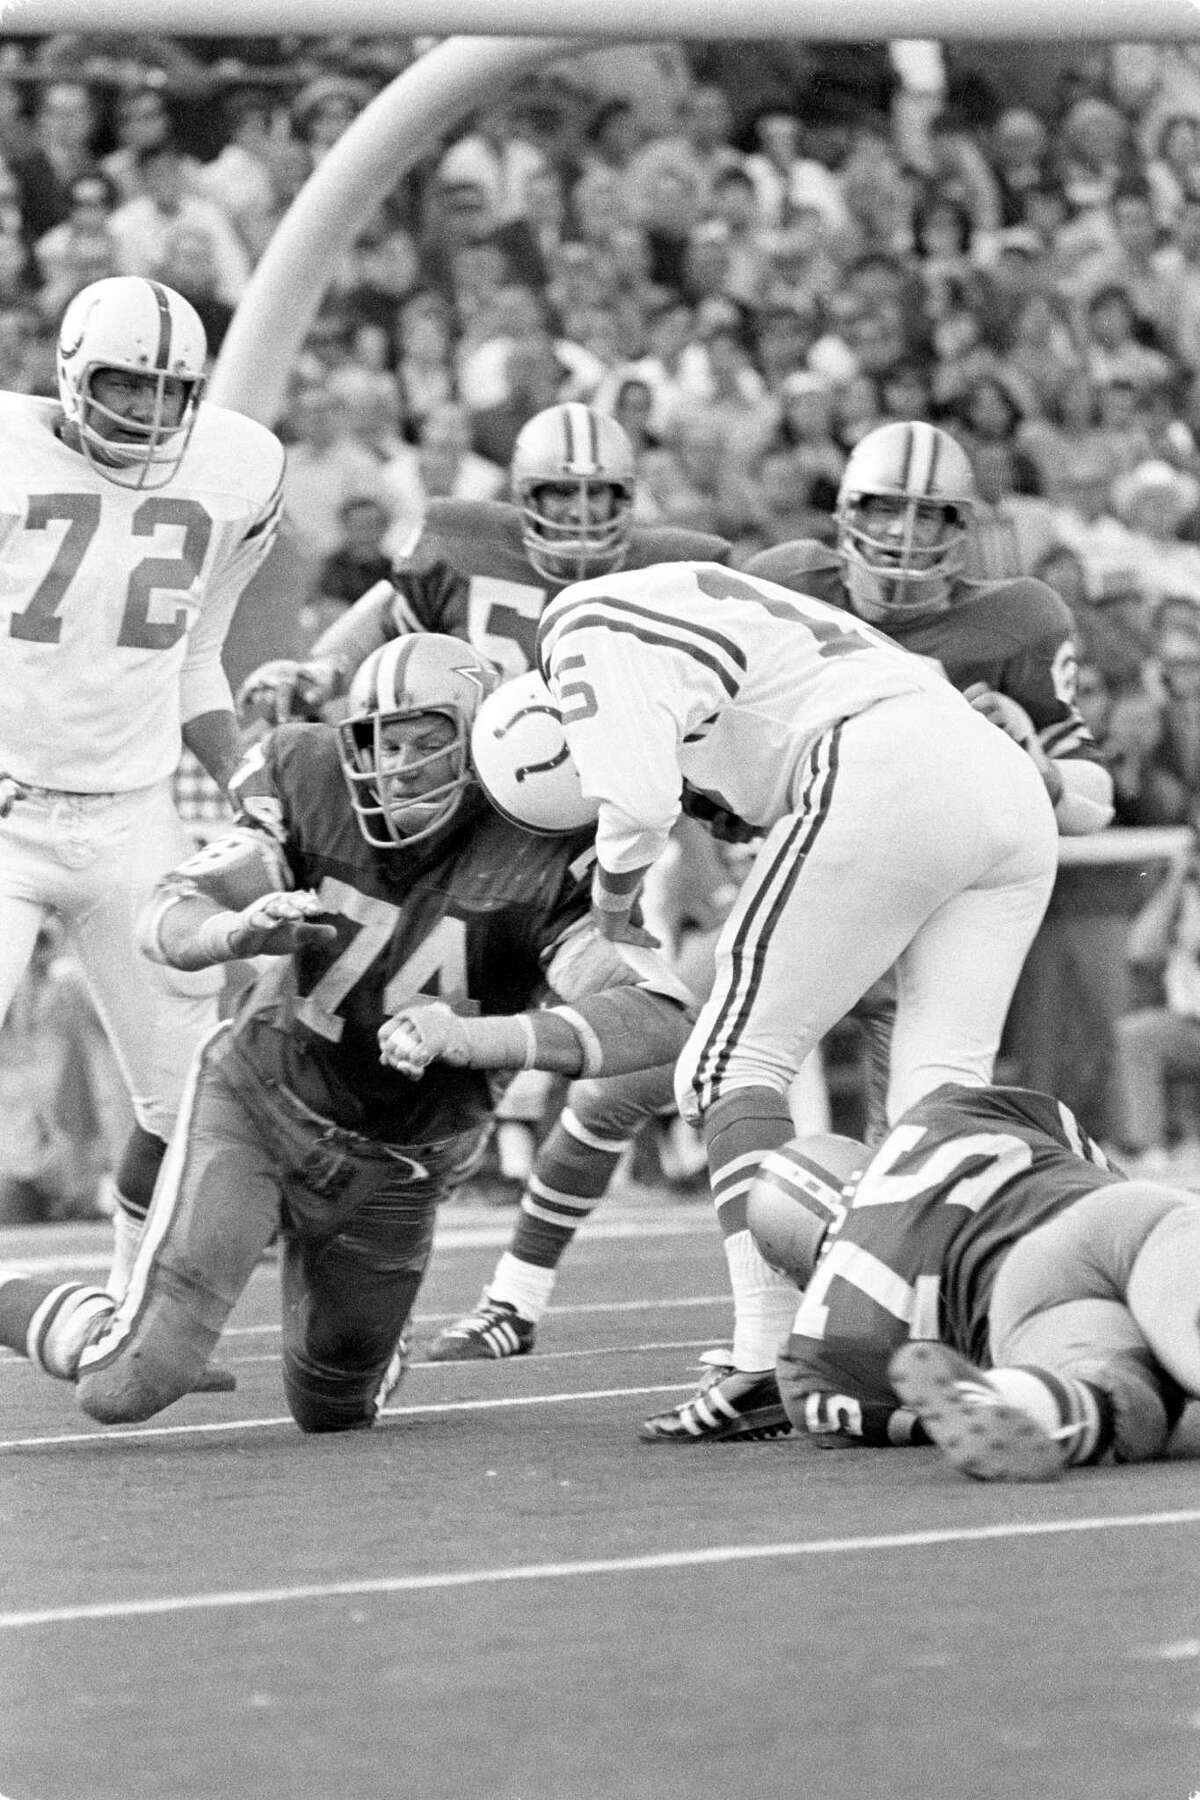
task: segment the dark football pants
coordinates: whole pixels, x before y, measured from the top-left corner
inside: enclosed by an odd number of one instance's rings
[[[304,1116],[292,1097],[266,1083],[233,1045],[225,1026],[207,1043],[198,1061],[159,1182],[128,1289],[107,1327],[81,1358],[77,1379],[79,1403],[89,1415],[107,1421],[146,1419],[191,1389],[272,1235],[278,1230],[281,1256],[283,1377],[289,1408],[302,1430],[317,1433],[370,1426],[400,1371],[392,1363],[430,1255],[436,1207],[473,1163],[480,1134],[475,1130],[435,1145],[386,1148]]]

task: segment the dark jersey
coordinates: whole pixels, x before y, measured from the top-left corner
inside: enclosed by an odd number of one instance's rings
[[[271,961],[241,1001],[234,1027],[235,1042],[271,1080],[282,1082],[308,1107],[337,1124],[397,1144],[429,1143],[466,1130],[491,1112],[487,1073],[435,1063],[416,1082],[381,1064],[376,1034],[383,1020],[420,995],[441,998],[461,1012],[493,1014],[523,1011],[545,994],[544,963],[557,940],[589,911],[590,834],[557,840],[526,833],[488,809],[474,811],[462,829],[428,851],[375,850],[363,840],[348,804],[333,727],[287,724],[270,734],[237,777],[238,824],[262,834],[286,865],[285,885],[317,891],[337,928],[337,938]],[[228,905],[234,896],[221,887],[219,839],[210,876],[196,875],[196,884]]]
[[[1048,754],[1102,761],[1100,752],[1073,702],[1077,659],[1071,614],[1062,599],[1042,581],[1025,577],[1002,581],[959,581],[954,584],[951,605],[945,610],[906,620],[898,611],[879,628],[910,651],[937,662],[957,689],[981,682],[1019,703],[1029,715]],[[851,611],[837,551],[814,540],[796,540],[756,554],[747,571]]]
[[[390,584],[382,585],[369,596],[377,643],[413,631],[439,632],[465,639],[512,677],[533,668],[536,631],[544,607],[565,584],[550,583],[533,569],[523,547],[519,509],[507,502],[434,500],[429,505],[420,535],[409,554],[396,567]],[[723,539],[689,529],[634,527],[623,568],[636,569],[667,561],[689,560],[726,561],[732,547]],[[337,627],[316,645],[314,654],[323,655],[342,640]]]
[[[906,1112],[872,1156],[839,1227],[827,1236],[780,1365],[781,1388],[792,1420],[815,1433],[841,1432],[868,1442],[889,1442],[889,1423],[898,1403],[886,1375],[890,1356],[909,1337],[939,1337],[982,1366],[989,1365],[988,1309],[999,1264],[1015,1242],[1086,1194],[1124,1177],[1113,1169],[1067,1108],[1049,1096],[1019,1088],[970,1088],[947,1083]]]

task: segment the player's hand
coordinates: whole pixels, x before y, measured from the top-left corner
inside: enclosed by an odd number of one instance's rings
[[[1031,746],[1038,744],[1037,731],[1027,711],[1016,700],[993,689],[984,682],[976,682],[964,689],[963,694],[973,708],[1024,749],[1031,752]]]
[[[226,939],[229,952],[237,958],[250,958],[260,955],[288,955],[309,945],[334,940],[337,928],[328,919],[328,906],[310,889],[265,894],[229,920]]]
[[[408,1007],[384,1022],[377,1034],[383,1064],[412,1079],[419,1079],[432,1061],[439,1060],[454,1066],[468,1066],[470,1047],[466,1021],[442,1001],[428,1004]]]
[[[295,720],[314,721],[320,718],[322,708],[337,695],[340,685],[340,669],[335,662],[324,660],[300,661],[277,659],[264,664],[247,676],[239,688],[235,703],[239,719],[244,724],[258,719],[272,726]]]
[[[26,795],[27,789],[12,777],[6,774],[0,774],[0,819],[7,817],[15,803]]]

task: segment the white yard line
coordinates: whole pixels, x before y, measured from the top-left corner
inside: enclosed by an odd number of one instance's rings
[[[995,1525],[856,1537],[810,1539],[771,1544],[729,1545],[629,1557],[537,1564],[269,1588],[185,1593],[138,1601],[119,1601],[0,1613],[0,1630],[178,1614],[486,1586],[509,1582],[572,1580],[595,1576],[674,1571],[767,1559],[783,1560],[811,1556],[875,1554],[987,1541],[1008,1541],[1073,1534],[1180,1527],[1200,1523],[1200,1509],[1054,1521],[1016,1521]]]

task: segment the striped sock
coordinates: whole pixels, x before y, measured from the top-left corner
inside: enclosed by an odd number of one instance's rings
[[[1105,1395],[1096,1386],[1075,1376],[1059,1375],[1045,1368],[1015,1367],[988,1370],[984,1378],[1012,1405],[1025,1413],[1063,1447],[1064,1460],[1070,1467],[1099,1460],[1112,1443],[1113,1429],[1112,1409]]]
[[[113,1297],[104,1289],[76,1282],[51,1285],[44,1282],[30,1282],[29,1287],[35,1291],[24,1296],[27,1322],[23,1347],[26,1356],[54,1378],[69,1381],[75,1379],[81,1353],[98,1334],[98,1329],[110,1319],[115,1309]]]

